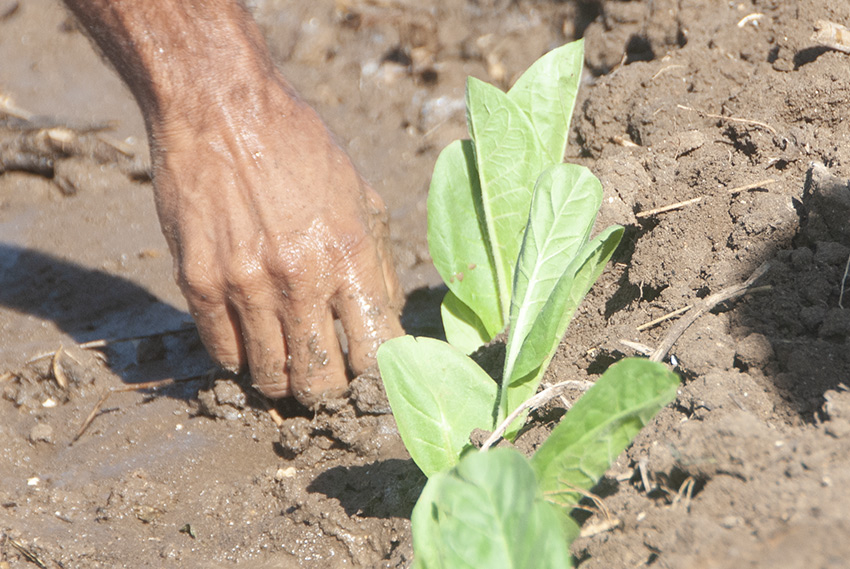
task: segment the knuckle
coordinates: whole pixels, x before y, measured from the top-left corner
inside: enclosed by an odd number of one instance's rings
[[[238,295],[249,295],[259,290],[263,287],[265,281],[263,268],[259,263],[252,259],[246,259],[235,259],[234,262],[230,263],[225,270],[225,280],[231,292]]]
[[[276,278],[291,285],[307,284],[317,272],[321,272],[321,267],[326,259],[315,251],[315,247],[310,243],[298,242],[294,240],[289,242],[284,242],[273,251],[267,261],[270,273]]]
[[[177,282],[184,294],[198,300],[206,300],[213,297],[220,296],[222,288],[218,279],[211,274],[203,265],[198,264],[180,265],[176,273],[176,278]]]
[[[367,234],[351,235],[340,243],[340,255],[338,261],[338,270],[349,275],[353,274],[357,276],[358,280],[370,274],[377,274],[378,266],[377,260],[378,258],[374,240]]]

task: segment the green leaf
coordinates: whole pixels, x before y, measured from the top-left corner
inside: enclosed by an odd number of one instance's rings
[[[679,378],[662,364],[639,358],[629,358],[619,362],[608,369],[591,389],[580,398],[532,458],[532,465],[538,475],[541,488],[550,499],[567,506],[576,504],[581,496],[570,488],[590,490],[646,423],[661,409],[675,398],[679,384]]]
[[[511,373],[511,378],[501,396],[500,410],[505,416],[535,393],[542,377],[562,338],[576,310],[591,287],[596,281],[618,246],[624,230],[621,226],[610,226],[582,248],[558,282],[523,340]],[[525,416],[521,416],[506,433],[511,438],[522,425]]]
[[[387,341],[378,349],[377,358],[387,395],[405,446],[420,469],[429,477],[456,464],[463,447],[469,444],[469,435],[476,428],[493,430],[497,385],[476,363],[452,346],[434,339],[405,336]]]
[[[507,346],[504,376],[509,386],[516,378],[528,373],[529,369],[524,369],[520,375],[514,374],[515,365],[525,341],[533,326],[551,322],[560,322],[563,310],[557,313],[540,313],[554,293],[568,299],[569,287],[563,287],[566,274],[566,285],[572,281],[572,274],[567,272],[576,255],[586,243],[602,199],[601,183],[587,168],[572,164],[559,164],[546,169],[537,181],[520,254],[516,266],[510,315],[510,334]],[[552,341],[559,342],[560,336],[536,342],[532,347],[539,356],[531,367],[538,367],[550,350]],[[557,333],[557,329],[550,325],[548,332]]]
[[[507,95],[497,88],[470,77],[467,84],[467,120],[470,134],[474,144],[476,164],[480,182],[481,202],[494,264],[503,322],[509,312],[513,270],[518,256],[523,232],[528,216],[534,182],[539,174],[548,163],[545,150],[541,145],[528,117]]]
[[[450,290],[445,296],[441,305],[441,315],[444,329],[448,342],[466,354],[470,354],[484,344],[490,341],[492,337],[486,329],[477,314],[456,297]]]
[[[517,263],[511,307],[510,327],[498,414],[499,421],[536,392],[543,375],[578,306],[607,263],[619,243],[623,230],[620,226],[610,226],[590,243],[586,242],[601,203],[602,194],[601,183],[585,167],[569,164],[559,164],[544,171],[536,186],[520,256]],[[514,422],[506,433],[507,438],[513,438],[525,420],[524,414]]]
[[[529,117],[542,146],[547,152],[552,163],[562,162],[566,146],[570,121],[574,107],[581,76],[584,56],[583,40],[578,40],[553,50],[541,57],[524,73],[507,94]]]
[[[435,266],[452,293],[475,314],[487,332],[487,341],[503,330],[505,323],[502,313],[495,266],[490,247],[473,148],[471,141],[455,141],[442,151],[436,163],[427,200],[429,249]],[[465,321],[470,325],[476,325],[471,321]]]
[[[425,569],[559,569],[571,567],[569,544],[579,533],[577,525],[558,507],[544,500],[534,472],[526,458],[513,449],[497,449],[484,453],[472,453],[464,457],[454,470],[440,473],[430,479],[414,509],[411,518],[416,566]]]

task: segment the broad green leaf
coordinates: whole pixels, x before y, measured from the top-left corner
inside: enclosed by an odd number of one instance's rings
[[[513,449],[496,449],[485,453],[470,453],[451,471],[438,473],[428,481],[413,511],[411,518],[416,566],[425,569],[561,569],[571,567],[569,544],[579,533],[577,525],[559,508],[543,499],[534,471],[526,458]]]
[[[550,499],[567,506],[576,504],[581,496],[570,488],[590,490],[646,423],[661,409],[675,398],[679,384],[679,378],[662,364],[639,358],[627,358],[610,367],[569,411],[532,458],[532,465],[539,478],[541,487]]]
[[[513,369],[511,381],[500,395],[500,411],[505,416],[535,393],[550,362],[577,308],[610,259],[618,245],[623,233],[622,226],[610,226],[583,247],[564,274],[540,312],[524,341]],[[516,420],[507,431],[506,438],[512,438],[522,426],[525,415]]]
[[[503,330],[505,323],[503,319],[495,266],[490,248],[473,149],[471,141],[455,141],[442,151],[436,163],[427,200],[429,249],[435,266],[452,293],[476,315],[487,331],[487,341]],[[474,327],[474,322],[466,322]]]
[[[448,342],[466,354],[470,354],[478,348],[491,340],[493,336],[490,335],[477,315],[449,290],[441,303],[441,315],[445,334]]]
[[[507,94],[528,115],[544,149],[553,163],[560,163],[563,159],[567,141],[570,120],[575,104],[584,59],[583,40],[578,40],[548,52],[528,68]]]
[[[514,367],[522,347],[533,325],[541,319],[558,322],[562,314],[541,313],[578,252],[586,243],[602,199],[601,183],[587,168],[572,164],[558,164],[547,169],[540,176],[535,187],[531,207],[519,257],[516,265],[510,314],[510,334],[507,346],[504,376],[509,386],[515,378]],[[532,367],[537,367],[548,352],[552,339],[541,345],[530,346],[541,355]],[[560,295],[567,295],[569,290],[557,290]],[[560,341],[560,336],[553,340]]]
[[[467,120],[470,134],[474,144],[476,164],[479,176],[482,206],[496,271],[496,279],[503,322],[509,312],[513,270],[518,256],[523,232],[527,220],[535,180],[548,163],[546,151],[541,145],[528,117],[507,95],[497,88],[470,77],[467,84]]]
[[[429,477],[456,464],[463,447],[469,444],[469,435],[476,428],[493,430],[497,387],[494,381],[473,361],[457,349],[446,343],[434,339],[405,336],[387,341],[378,350],[377,359],[387,395],[405,446],[420,469]]]

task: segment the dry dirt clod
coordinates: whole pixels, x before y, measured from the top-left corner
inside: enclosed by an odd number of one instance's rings
[[[29,441],[34,444],[40,442],[54,443],[54,433],[53,429],[49,424],[39,422],[30,431],[28,437]]]

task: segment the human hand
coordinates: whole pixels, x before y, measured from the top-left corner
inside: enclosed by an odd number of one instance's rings
[[[249,366],[256,388],[269,397],[293,396],[311,406],[323,397],[340,394],[347,387],[346,368],[334,328],[334,316],[341,320],[348,343],[348,362],[355,375],[374,363],[376,349],[383,340],[402,334],[397,314],[401,295],[389,252],[385,206],[378,195],[362,180],[313,110],[301,102],[274,66],[257,24],[241,2],[230,0],[157,0],[65,0],[104,55],[110,60],[141,106],[150,141],[157,208],[162,227],[175,261],[176,276],[207,348],[216,362],[233,371]]]
[[[223,367],[235,371],[248,365],[255,386],[268,397],[293,396],[309,406],[326,396],[338,396],[347,386],[345,362],[334,329],[334,316],[340,319],[348,341],[348,362],[355,375],[374,363],[378,344],[402,333],[397,314],[401,293],[389,253],[386,209],[380,197],[364,182],[312,109],[297,100],[278,76],[266,77],[235,96],[219,92],[211,102],[188,97],[185,104],[171,104],[160,121],[151,125],[155,191],[158,215],[175,261],[175,274],[209,353]]]

